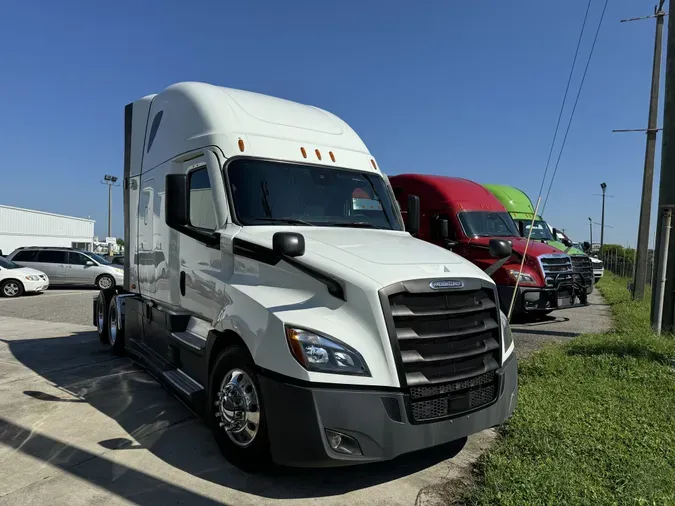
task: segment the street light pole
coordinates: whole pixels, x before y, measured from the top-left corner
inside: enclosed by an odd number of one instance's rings
[[[117,182],[118,178],[114,176],[105,174],[103,182],[102,180],[100,184],[104,184],[108,186],[108,224],[107,237],[112,237],[111,229],[112,229],[111,217],[112,215],[112,186],[119,186],[119,184],[114,184]]]
[[[588,218],[589,222],[590,240],[591,249],[592,249],[593,243],[593,225],[592,218],[590,217]]]

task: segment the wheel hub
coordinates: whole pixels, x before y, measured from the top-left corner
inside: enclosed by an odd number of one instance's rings
[[[97,316],[98,330],[101,334],[104,330],[104,318],[105,312],[104,301],[100,296],[97,305]]]
[[[4,290],[3,290],[6,296],[15,296],[18,292],[19,291],[18,286],[14,283],[9,283],[4,286]]]
[[[113,304],[110,309],[109,316],[109,340],[111,345],[114,345],[116,341],[118,324],[117,326],[117,312],[116,308]]]
[[[244,447],[250,445],[256,437],[260,421],[260,411],[257,391],[251,377],[245,372],[239,369],[234,369],[227,374],[222,382],[215,401],[216,411],[215,415],[219,420],[219,426],[223,428],[233,442],[239,446]]]

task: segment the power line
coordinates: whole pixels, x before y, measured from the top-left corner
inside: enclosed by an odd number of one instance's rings
[[[553,184],[564,149],[569,132],[577,106],[590,63],[602,24],[609,0],[605,0],[605,1],[601,15],[595,34],[586,65],[582,77],[572,111],[568,123],[564,137],[561,146],[560,150],[549,186],[542,210],[542,215],[543,215]]]
[[[541,196],[549,167],[557,136],[565,105],[577,59],[586,24],[592,0],[588,0],[588,1],[584,17],[574,56],[562,102],[553,137],[546,165],[539,192],[539,196]]]

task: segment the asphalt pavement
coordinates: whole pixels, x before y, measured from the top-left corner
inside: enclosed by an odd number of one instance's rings
[[[100,344],[91,322],[91,301],[96,292],[88,289],[49,290],[44,294],[16,299],[0,299],[0,482],[0,505],[159,504],[236,505],[287,504],[424,506],[447,503],[449,479],[468,477],[473,463],[491,443],[496,434],[490,429],[460,442],[379,464],[345,469],[285,471],[277,475],[254,476],[243,473],[223,460],[205,424],[129,359],[114,357]],[[556,312],[543,321],[514,326],[517,354],[522,357],[546,342],[565,340],[585,331],[601,331],[609,327],[608,309],[596,294],[588,307]]]

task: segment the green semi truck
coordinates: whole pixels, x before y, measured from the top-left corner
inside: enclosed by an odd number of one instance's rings
[[[580,249],[572,246],[572,242],[566,239],[564,243],[558,240],[558,231],[547,224],[538,214],[532,224],[532,220],[535,210],[530,199],[523,191],[513,187],[505,185],[486,184],[482,185],[495,196],[504,206],[514,221],[521,235],[527,236],[532,225],[531,239],[545,243],[570,255],[574,272],[578,273],[577,283],[579,287],[579,299],[585,303],[588,294],[592,293],[594,284],[594,273],[591,258]]]

